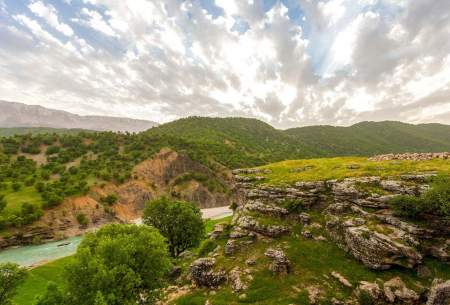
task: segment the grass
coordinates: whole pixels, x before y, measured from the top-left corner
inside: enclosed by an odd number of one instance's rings
[[[36,190],[33,186],[23,186],[19,191],[15,192],[9,188],[5,191],[1,192],[1,194],[5,195],[5,199],[7,203],[7,205],[0,215],[4,216],[8,216],[16,212],[19,212],[21,207],[22,203],[26,202],[37,205],[42,206],[42,198],[40,194]]]
[[[215,225],[219,223],[228,223],[231,221],[232,217],[233,216],[228,216],[223,218],[211,220],[212,219],[207,219],[205,222],[205,230],[206,234],[207,234],[213,231]]]
[[[337,179],[342,179],[350,177],[371,176],[395,176],[404,174],[433,172],[444,173],[450,172],[450,160],[441,160],[437,159],[426,161],[412,161],[408,160],[394,161],[379,161],[381,162],[370,161],[363,157],[338,157],[336,158],[329,158],[293,160],[279,162],[260,167],[260,169],[271,169],[271,174],[263,174],[259,173],[255,175],[265,177],[264,183],[275,185],[286,185],[298,181],[313,181]]]
[[[63,271],[65,267],[74,257],[70,256],[57,260],[53,261],[49,263],[35,268],[30,270],[29,274],[25,282],[19,287],[17,296],[13,300],[13,305],[30,305],[34,304],[36,297],[41,295],[45,292],[47,287],[50,282],[54,282],[62,286],[64,282],[63,277]]]

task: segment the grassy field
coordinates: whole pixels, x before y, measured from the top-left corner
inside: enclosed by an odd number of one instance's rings
[[[20,211],[22,203],[26,202],[37,205],[41,206],[42,202],[42,198],[40,194],[36,190],[33,186],[28,187],[24,186],[19,191],[15,192],[8,186],[6,191],[1,191],[0,194],[5,195],[5,199],[7,203],[7,205],[0,215],[7,216],[11,215],[12,213]]]
[[[62,276],[64,267],[74,258],[70,256],[49,263],[30,270],[29,275],[24,283],[19,287],[17,296],[13,300],[13,305],[30,305],[34,304],[36,297],[44,293],[49,283],[52,282],[62,285],[64,282]]]
[[[267,178],[261,182],[277,185],[288,184],[298,181],[311,181],[337,179],[341,179],[349,177],[368,176],[393,176],[405,174],[435,172],[442,173],[450,173],[450,160],[411,161],[407,160],[397,161],[384,161],[380,162],[370,161],[363,157],[339,157],[335,158],[327,158],[296,160],[284,161],[263,166],[258,168],[271,170],[271,174],[257,174],[257,176],[262,176]]]

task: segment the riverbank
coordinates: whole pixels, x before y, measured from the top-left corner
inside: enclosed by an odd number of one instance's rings
[[[13,301],[13,305],[33,305],[35,298],[45,292],[46,288],[51,281],[60,285],[65,282],[62,277],[65,266],[71,262],[73,256],[68,256],[51,261],[42,262],[42,264],[37,264],[33,265],[25,282],[19,286],[17,294]],[[215,224],[223,221],[226,222],[231,222],[231,216],[227,215],[221,218],[222,213],[206,214],[211,217],[205,223],[205,229],[206,233],[212,232]],[[214,217],[216,219],[210,219]]]
[[[10,262],[18,264],[24,267],[34,268],[58,259],[69,256],[75,253],[78,245],[81,242],[83,235],[79,235],[62,240],[45,243],[46,244],[23,246],[0,251],[0,263]],[[216,208],[201,209],[202,215],[204,219],[220,219],[232,215],[232,210],[228,207],[220,207]],[[140,224],[143,222],[139,220],[134,223]]]

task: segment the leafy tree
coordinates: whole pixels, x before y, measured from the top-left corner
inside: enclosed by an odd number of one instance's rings
[[[164,197],[163,198],[147,203],[144,212],[144,223],[153,226],[158,229],[167,240],[169,246],[169,250],[172,256],[176,257],[185,250],[199,245],[205,231],[200,209],[196,207],[193,203],[171,200]]]
[[[35,305],[58,305],[65,304],[66,302],[65,297],[63,293],[58,287],[55,283],[50,283],[47,287],[47,289],[44,295],[40,297],[38,297]]]
[[[0,214],[3,211],[7,204],[6,199],[5,201],[5,197],[4,195],[0,195]]]
[[[157,296],[156,289],[162,286],[164,275],[170,270],[170,261],[164,239],[156,229],[144,226],[111,224],[103,227],[95,233],[88,233],[78,248],[74,262],[67,266],[65,274],[67,281],[67,290],[68,304],[85,305],[99,304],[118,305],[128,305],[143,304],[142,298],[148,303]]]
[[[15,296],[17,287],[24,281],[27,275],[27,271],[15,264],[9,263],[4,264],[0,264],[0,305],[8,305],[12,304],[11,299]]]

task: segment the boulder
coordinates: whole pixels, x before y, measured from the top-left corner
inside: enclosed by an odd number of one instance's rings
[[[264,225],[260,224],[257,220],[252,217],[248,216],[243,216],[239,218],[237,224],[238,226],[247,230],[255,232],[268,237],[279,237],[286,234],[290,232],[289,228],[285,226],[279,225]]]
[[[272,272],[279,274],[286,274],[290,272],[290,262],[282,250],[277,250],[270,248],[269,247],[264,254],[268,257],[272,259],[272,262],[269,268]]]
[[[215,272],[213,269],[216,262],[214,258],[200,258],[193,262],[190,267],[190,273],[193,284],[199,287],[213,287],[211,288],[217,287],[221,284],[227,280],[227,278],[224,271]]]
[[[226,244],[224,250],[225,255],[230,256],[234,254],[237,250],[238,249],[238,245],[236,241],[237,240],[229,239]]]
[[[394,265],[402,266],[408,268],[412,268],[421,263],[422,256],[415,248],[408,245],[387,235],[371,230],[366,225],[356,226],[348,226],[349,222],[343,222],[336,217],[334,220],[327,222],[327,228],[330,232],[330,236],[342,246],[347,251],[370,268],[383,270],[388,269]],[[401,236],[401,234],[394,234],[397,236]]]
[[[356,290],[356,294],[360,300],[364,300],[373,304],[383,304],[384,300],[383,292],[382,291],[377,283],[374,283],[363,281],[362,280]]]
[[[426,305],[446,305],[450,304],[450,280],[449,280],[445,282],[444,281],[439,279],[435,279],[432,284],[429,296]]]
[[[233,291],[237,293],[247,289],[249,287],[248,286],[242,279],[243,275],[239,267],[236,267],[232,269],[229,274],[229,278],[231,282],[231,287]]]
[[[343,276],[339,273],[335,271],[334,271],[330,274],[335,278],[343,285],[350,288],[352,287],[352,284]]]
[[[403,281],[398,277],[396,277],[384,283],[383,288],[384,286],[384,293],[387,301],[391,303],[395,303],[396,302],[402,304],[417,304],[419,300],[419,296],[416,292],[412,290],[407,288]]]

